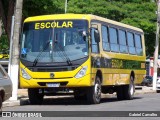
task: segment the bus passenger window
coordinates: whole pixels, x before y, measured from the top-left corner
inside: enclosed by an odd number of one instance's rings
[[[141,36],[139,34],[135,34],[135,42],[137,55],[143,55],[142,46],[141,40]]]
[[[127,38],[129,50],[130,55],[131,54],[136,54],[134,42],[134,34],[130,32],[127,32]]]
[[[98,46],[96,42],[95,43],[94,32],[95,29],[92,29],[91,32],[92,45],[92,48],[91,49],[93,53],[98,53],[99,51],[98,50]]]
[[[117,30],[114,28],[109,28],[109,33],[110,41],[111,51],[115,52],[119,52],[119,47],[117,37]]]
[[[120,52],[123,53],[128,53],[127,43],[126,36],[126,32],[123,30],[118,30],[118,35],[120,47]]]
[[[108,37],[108,30],[106,26],[102,26],[102,38],[103,50],[106,51],[110,51],[110,49]]]

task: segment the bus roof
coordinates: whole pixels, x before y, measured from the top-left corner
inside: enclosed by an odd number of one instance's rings
[[[139,28],[131,26],[132,25],[129,25],[119,22],[105,18],[98,16],[90,14],[78,14],[69,13],[65,14],[57,14],[47,15],[35,16],[26,18],[24,22],[40,21],[47,20],[54,20],[69,19],[81,19],[92,20],[96,20],[109,23],[115,25],[131,29],[141,32],[143,32],[143,30]]]

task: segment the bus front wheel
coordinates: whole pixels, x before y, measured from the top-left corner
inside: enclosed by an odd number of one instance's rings
[[[1,94],[0,95],[0,113],[2,109],[2,102],[3,102]]]
[[[101,82],[99,77],[97,76],[95,81],[95,85],[92,87],[88,89],[87,94],[87,99],[90,104],[99,104],[101,99]]]
[[[75,100],[86,100],[86,95],[83,89],[75,89],[74,92],[74,96]]]
[[[39,93],[39,89],[33,88],[29,88],[28,91],[28,95],[30,103],[30,104],[34,105],[38,105],[42,104],[43,100],[43,96],[45,95]]]

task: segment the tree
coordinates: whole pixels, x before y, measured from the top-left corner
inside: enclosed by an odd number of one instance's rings
[[[47,14],[51,14],[55,13],[62,12],[63,9],[62,8],[63,4],[62,1],[58,0],[28,0],[24,0],[23,18],[23,20],[27,17],[37,15]],[[14,9],[16,0],[0,0],[0,19],[2,19],[3,27],[4,30],[6,34],[1,36],[0,39],[0,51],[2,51],[2,49],[8,49],[9,47],[10,40],[11,26],[12,17],[14,13]],[[2,30],[2,27],[1,28]]]
[[[156,3],[151,0],[100,0],[68,0],[68,4],[67,13],[78,13],[93,14],[107,18],[121,22],[138,27],[144,30],[145,37],[146,41],[146,47],[147,55],[153,55],[154,51],[155,36],[156,26],[156,13],[155,15],[156,7]],[[65,0],[24,0],[23,9],[23,20],[27,17],[32,16],[49,14],[53,14],[64,13]],[[2,17],[3,24],[8,37],[9,38],[10,34],[10,30],[11,16],[13,15],[13,11],[15,0],[0,0],[0,17]]]
[[[2,34],[2,22],[0,18],[0,37]]]
[[[12,15],[13,17],[14,12],[15,0],[0,0],[0,16],[2,19],[2,20],[4,27],[5,31],[7,35],[8,40],[10,40],[11,25]]]
[[[23,19],[30,16],[41,15],[49,14],[53,14],[64,13],[64,8],[65,0],[24,0],[23,9]]]
[[[155,38],[156,24],[155,19],[156,21],[156,13],[155,15],[156,7],[156,3],[151,0],[120,0],[122,1],[116,0],[100,0],[102,1],[94,0],[86,0],[88,1],[82,0],[70,0],[68,4],[68,12],[79,13],[86,13],[93,14],[107,18],[117,21],[127,24],[137,27],[138,27],[144,30],[145,39],[146,43],[146,54],[152,56],[154,52]]]
[[[62,7],[64,3],[60,0],[24,0],[24,2],[23,7],[24,5],[23,14],[23,19],[27,18],[26,17],[38,15],[49,14],[59,13],[63,11],[63,7]],[[14,9],[16,0],[0,0],[0,18],[2,18],[2,22],[8,39],[9,42],[10,39],[11,25],[12,17],[14,13]]]

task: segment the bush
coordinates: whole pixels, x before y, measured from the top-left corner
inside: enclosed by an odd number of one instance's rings
[[[2,36],[0,38],[0,52],[5,52],[9,50],[9,45],[7,35],[3,35],[2,33]]]

